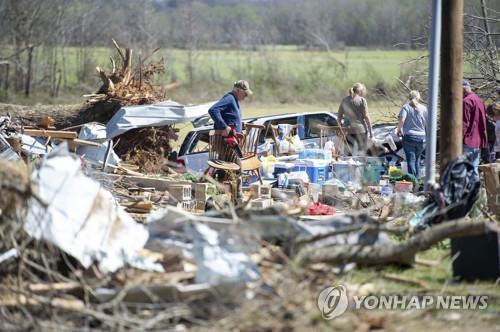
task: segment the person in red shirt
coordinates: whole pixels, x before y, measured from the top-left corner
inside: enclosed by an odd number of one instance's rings
[[[477,180],[479,180],[479,174],[478,169],[480,158],[480,149],[487,147],[486,116],[485,106],[483,102],[473,91],[469,81],[463,79],[463,150],[464,154],[470,154],[472,162],[474,166],[474,173]]]

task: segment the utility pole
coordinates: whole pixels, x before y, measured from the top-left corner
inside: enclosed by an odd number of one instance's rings
[[[424,186],[424,188],[427,192],[435,182],[436,150],[437,124],[438,89],[439,81],[440,56],[441,48],[442,16],[442,0],[432,0],[432,28],[429,46],[429,87],[428,91],[429,105],[426,136],[426,176]]]
[[[440,92],[440,173],[442,175],[447,164],[462,154],[463,140],[463,112],[462,108],[463,98],[463,89],[462,85],[463,75],[463,11],[464,5],[463,0],[449,0],[443,1],[442,16],[441,68],[440,75],[441,79]]]

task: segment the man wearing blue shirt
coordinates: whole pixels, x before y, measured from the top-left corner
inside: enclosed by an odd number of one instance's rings
[[[240,80],[234,83],[232,91],[227,93],[210,108],[208,112],[214,122],[214,129],[223,131],[222,136],[229,136],[232,130],[234,134],[242,132],[242,117],[239,102],[245,99],[247,96],[252,94],[248,82],[244,80]],[[239,172],[237,179],[236,199],[237,203],[241,203],[242,199],[241,172]],[[241,159],[237,157],[237,163],[241,166]]]
[[[227,93],[217,102],[210,108],[208,112],[214,122],[214,129],[219,130],[224,130],[223,136],[229,135],[232,127],[238,132],[242,132],[242,123],[239,102],[245,99],[247,96],[252,94],[248,82],[244,80],[240,80],[234,83],[232,91]]]

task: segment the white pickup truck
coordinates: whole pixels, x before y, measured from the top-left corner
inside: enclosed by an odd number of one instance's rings
[[[259,139],[259,143],[261,147],[272,141],[272,136],[271,125],[284,124],[299,125],[298,130],[298,134],[305,146],[317,144],[319,141],[319,129],[315,128],[319,124],[333,126],[337,125],[337,118],[335,114],[328,112],[310,112],[306,113],[286,114],[243,119],[244,122],[256,124],[260,124],[265,126]],[[213,125],[208,125],[195,128],[188,133],[183,142],[180,148],[177,159],[178,169],[196,173],[201,173],[207,168],[208,152],[209,131],[213,129]]]

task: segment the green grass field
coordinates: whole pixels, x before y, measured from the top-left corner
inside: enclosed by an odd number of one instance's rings
[[[342,51],[326,52],[301,50],[293,46],[270,46],[252,50],[196,50],[192,52],[178,49],[161,49],[149,58],[149,51],[134,49],[133,60],[137,62],[139,53],[146,62],[163,60],[167,71],[157,79],[159,83],[181,82],[181,87],[168,92],[169,97],[183,103],[199,103],[217,98],[231,87],[232,82],[241,78],[246,79],[250,82],[255,94],[252,101],[288,104],[294,103],[315,104],[325,104],[340,100],[354,82],[364,82],[370,92],[378,84],[383,84],[387,91],[394,91],[399,84],[397,78],[405,80],[415,67],[415,63],[409,61],[424,55],[426,51],[376,50],[348,49]],[[115,50],[111,48],[88,48],[84,50],[75,47],[51,49],[40,47],[36,49],[33,82],[33,97],[26,101],[10,92],[6,99],[16,98],[24,103],[60,103],[81,101],[83,94],[95,92],[99,88],[100,81],[95,70],[98,65],[109,73],[111,66],[109,57],[115,54]],[[56,54],[58,68],[63,76],[60,96],[55,99],[48,97],[48,54]],[[190,76],[189,63],[192,69]]]

